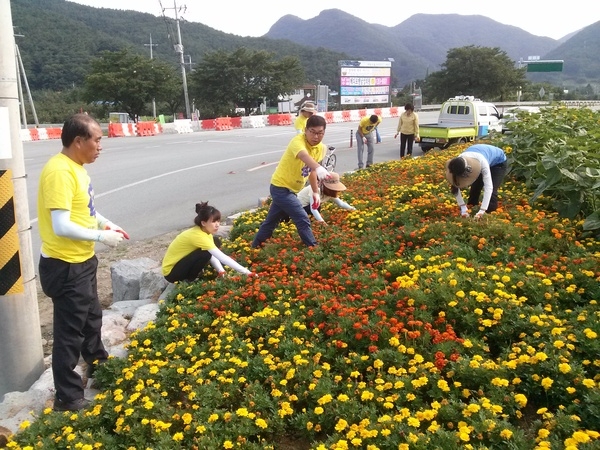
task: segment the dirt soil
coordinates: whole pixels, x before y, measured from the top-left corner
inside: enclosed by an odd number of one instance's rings
[[[103,309],[107,309],[112,303],[112,286],[110,270],[111,265],[118,261],[128,259],[135,259],[144,257],[149,258],[160,263],[169,244],[181,230],[177,230],[145,241],[124,242],[115,248],[97,248],[97,255],[99,262],[97,277],[98,281],[98,294]],[[38,280],[37,284],[38,296],[38,304],[44,351],[45,356],[51,355],[53,336],[52,332],[53,314],[52,301],[42,291]]]

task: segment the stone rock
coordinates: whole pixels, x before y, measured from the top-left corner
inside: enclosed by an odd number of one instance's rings
[[[138,300],[140,297],[140,282],[142,274],[158,267],[159,263],[149,258],[140,258],[132,260],[122,260],[115,263],[110,267],[113,292],[113,303],[125,300]]]
[[[148,322],[155,320],[160,306],[156,303],[151,303],[141,307],[137,309],[127,328],[128,331],[133,331],[138,329],[142,329],[146,326]]]
[[[156,300],[160,295],[168,284],[162,273],[162,267],[157,267],[153,269],[142,273],[140,280],[140,289],[138,299],[151,299]]]

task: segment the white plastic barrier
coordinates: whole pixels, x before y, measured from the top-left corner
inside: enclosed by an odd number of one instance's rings
[[[355,121],[359,121],[362,119],[358,110],[351,110],[350,113],[350,121],[354,122]]]
[[[392,117],[391,113],[390,108],[382,108],[381,113],[381,117],[384,118],[390,118]]]
[[[335,123],[339,123],[344,122],[342,111],[334,111],[333,114],[333,122]]]
[[[29,130],[30,129],[20,129],[20,131],[21,141],[26,142],[32,141],[31,134]]]
[[[46,128],[38,128],[38,132],[39,140],[48,140],[49,138]]]
[[[241,118],[242,129],[243,128],[258,128],[265,127],[265,121],[262,116],[245,116]]]
[[[178,134],[192,133],[193,131],[191,121],[190,119],[178,119],[174,121],[176,130]]]

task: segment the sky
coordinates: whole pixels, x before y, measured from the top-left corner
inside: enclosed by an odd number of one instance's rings
[[[366,0],[324,0],[318,3],[280,0],[230,0],[221,1],[182,0],[68,0],[89,6],[140,11],[159,16],[163,14],[174,19],[176,6],[178,16],[190,22],[199,22],[217,30],[242,36],[261,36],[267,33],[272,25],[285,15],[290,14],[306,20],[317,16],[322,10],[339,9],[368,22],[392,27],[419,13],[438,14],[482,15],[503,24],[516,26],[534,35],[558,39],[600,20],[600,11],[593,0],[572,0],[565,2],[550,2],[546,0],[498,0],[494,2],[477,0],[434,0],[410,2],[376,2],[371,4],[377,5],[365,11]],[[384,7],[385,3],[399,5],[394,7]]]

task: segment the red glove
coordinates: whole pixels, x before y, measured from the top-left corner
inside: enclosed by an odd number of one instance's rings
[[[311,208],[312,206],[312,209],[316,210],[319,208],[320,204],[320,195],[317,193],[313,193],[312,196],[313,202]]]

